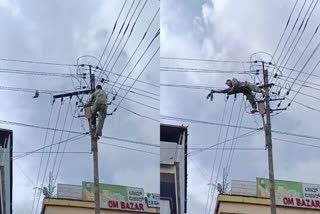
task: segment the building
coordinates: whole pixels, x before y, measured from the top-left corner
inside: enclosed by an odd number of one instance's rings
[[[13,151],[13,134],[12,130],[0,129],[0,185],[0,214],[12,214],[12,196],[13,178],[12,173],[13,175],[13,163],[12,159]]]
[[[188,132],[187,127],[183,126],[177,126],[173,125],[161,124],[160,129],[160,148],[161,152],[160,161],[160,188],[161,210],[161,214],[180,214],[187,213],[187,146]]]
[[[269,179],[257,178],[257,182],[243,181],[232,181],[231,194],[222,194],[218,195],[217,204],[215,211],[215,214],[233,214],[237,213],[250,214],[270,214],[270,206]],[[275,183],[276,198],[277,214],[286,214],[288,213],[293,214],[320,214],[320,185],[289,181],[276,180]]]
[[[160,214],[160,199],[159,194],[147,193],[145,197],[144,189],[140,188],[106,184],[99,184],[100,192],[100,214],[124,214],[128,213],[133,214]],[[82,185],[57,184],[57,198],[44,198],[41,214],[57,214],[55,213],[64,214],[90,214],[94,213],[95,206],[94,201],[93,183],[89,182],[82,182]]]

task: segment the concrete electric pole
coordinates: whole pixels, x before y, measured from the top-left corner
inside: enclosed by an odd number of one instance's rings
[[[270,106],[270,99],[269,88],[270,86],[268,78],[268,70],[266,70],[264,65],[265,63],[266,62],[262,61],[263,74],[264,78],[265,102],[265,107],[266,123],[264,123],[265,129],[265,136],[266,144],[268,151],[268,157],[269,175],[270,189],[271,209],[271,214],[276,214],[276,210],[275,191],[274,177],[273,160],[272,142],[271,123],[271,119],[270,115],[271,111]]]
[[[94,135],[96,131],[96,115],[92,115],[91,112],[91,106],[84,106],[85,108],[85,114],[88,119],[90,132],[91,136],[91,150],[93,154],[93,164],[94,180],[94,184],[95,206],[95,214],[100,214],[100,200],[99,183],[98,162],[98,148],[97,139]],[[68,97],[77,96],[81,94],[86,94],[93,93],[95,89],[95,74],[92,73],[92,65],[81,65],[82,67],[85,66],[89,66],[90,78],[90,89],[88,90],[84,90],[78,91],[62,94],[54,95],[53,98],[55,99],[59,98]]]
[[[100,201],[99,182],[98,163],[98,149],[97,138],[94,136],[96,132],[96,115],[91,115],[90,113],[91,117],[88,120],[90,129],[91,137],[91,141],[93,157],[94,180],[94,184],[95,204],[95,214],[100,214]],[[91,71],[92,66],[90,65],[89,64],[90,77],[91,93],[93,93],[95,89],[95,74],[92,74],[92,69]],[[90,110],[91,112],[91,108],[89,105]]]

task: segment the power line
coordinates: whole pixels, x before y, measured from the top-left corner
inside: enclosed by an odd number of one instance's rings
[[[151,120],[155,122],[158,122],[159,124],[160,121],[151,117],[146,116],[131,110],[122,106],[119,106],[119,108],[123,109],[137,116]],[[112,102],[112,105],[116,105],[118,104],[113,104]]]
[[[38,185],[40,174],[40,172],[42,164],[43,158],[43,154],[41,157],[40,164],[37,177],[36,184],[36,188]],[[51,105],[51,108],[48,121],[47,126],[50,126],[50,123],[52,115],[53,109],[53,105]],[[33,200],[31,212],[31,214],[33,213],[34,206],[36,195],[37,189],[35,189]],[[45,135],[44,141],[43,143],[43,147],[45,146],[47,139],[48,135],[48,131],[49,131],[47,128]]]
[[[28,124],[24,123],[12,122],[13,121],[0,120],[0,123],[3,124],[19,126],[27,127],[32,128],[48,130],[55,131],[59,131],[59,132],[63,131],[67,133],[76,134],[89,135],[89,133],[87,132],[71,131],[73,130],[68,131],[60,129],[48,127],[46,127],[35,125]],[[116,137],[108,136],[101,136],[101,138],[118,141],[135,144],[147,146],[156,147],[160,147],[159,145],[149,142],[138,141],[134,140]]]
[[[296,0],[296,1],[292,10],[289,16],[285,27],[280,39],[274,52],[272,56],[272,58],[274,57],[280,45],[284,35],[288,27],[293,13],[295,9],[298,2],[298,0]]]
[[[221,156],[218,168],[218,170],[214,186],[215,187],[217,186],[217,184],[219,177],[221,167],[224,155],[225,150],[226,142],[224,142],[223,145],[223,147]],[[232,106],[230,115],[228,123],[229,124],[231,123],[234,107],[235,102],[235,98],[232,105]],[[227,129],[225,137],[225,141],[227,140],[228,135],[230,126],[227,126]],[[211,200],[210,206],[208,214],[212,213],[211,212],[211,209],[213,204],[213,200]],[[217,188],[214,188],[213,192],[213,196],[215,195],[216,189]]]
[[[307,108],[314,111],[319,112],[320,112],[320,109],[317,109],[313,107],[307,105],[297,101],[293,100],[292,102],[298,104]]]
[[[131,55],[129,59],[124,67],[121,71],[119,76],[118,77],[115,82],[118,82],[120,75],[122,75],[125,70],[136,53],[140,47],[142,43],[146,37],[153,22],[155,18],[159,12],[159,8],[149,24],[139,43],[132,54]],[[132,70],[126,77],[123,83],[126,82],[127,79],[129,79],[129,77],[132,72],[134,70]],[[142,55],[141,58],[150,46],[150,43],[149,45],[145,51]],[[138,62],[140,62],[141,57],[135,65],[136,66]],[[136,79],[134,79],[132,80],[136,81],[137,77]],[[154,40],[151,41],[151,42],[152,43]],[[111,89],[114,87],[114,84],[113,86]],[[108,76],[106,77],[109,77],[109,73]],[[136,67],[132,68],[134,69]]]
[[[243,97],[243,99],[240,108],[236,124],[238,127],[238,125],[241,126],[242,124],[243,119],[245,112],[245,101]],[[233,159],[235,151],[236,150],[231,150],[229,154],[226,166],[227,170],[226,172],[225,183],[226,181],[228,176],[231,168],[231,166]],[[232,142],[231,144],[231,148],[235,148],[237,144],[240,134],[240,128],[237,129],[239,130],[235,129]],[[244,106],[242,115],[240,120],[241,109],[242,111],[242,106]],[[236,136],[237,134],[237,138]]]
[[[138,64],[141,60],[144,55],[145,55],[147,51],[151,46],[152,44],[159,35],[160,33],[160,28],[153,38],[145,50],[142,54],[141,56],[136,63],[129,74],[128,75],[129,77],[134,70]],[[139,78],[145,70],[152,60],[158,51],[159,51],[160,47],[159,46],[147,63],[140,73],[136,79],[140,79]],[[123,100],[123,97],[122,100],[118,103],[118,107],[120,105]],[[128,79],[125,79],[122,84],[123,85],[126,81]],[[135,80],[134,82],[131,86],[132,88],[133,86],[136,82]],[[129,93],[127,92],[125,96],[124,97]],[[118,92],[120,90],[119,88]],[[115,109],[114,112],[116,109],[115,107]]]
[[[295,84],[303,87],[312,89],[316,90],[320,90],[320,87],[318,88],[304,84],[300,83],[295,83]],[[307,82],[309,83],[305,82],[308,84],[313,85],[320,86],[319,84],[313,83]],[[289,83],[293,83],[293,81],[286,81]],[[298,80],[299,82],[303,82],[303,80]],[[281,79],[281,77],[278,78]],[[293,79],[292,77],[291,79]]]
[[[104,69],[105,66],[108,60],[110,55],[113,50],[114,46],[116,43],[123,29],[127,19],[132,8],[135,2],[135,1],[136,0],[132,1],[132,3],[129,9],[129,11],[128,11],[124,21],[123,22],[123,23],[114,42],[104,63],[102,67]],[[99,77],[98,80],[100,77],[99,75]]]
[[[71,100],[69,100],[69,102],[65,116],[65,119],[64,120],[62,129],[64,130],[65,129],[66,121],[67,123],[68,113],[69,113]],[[52,173],[54,173],[54,171],[58,155],[59,150],[60,148],[60,144],[58,144],[57,152],[55,157],[54,162],[52,169]],[[60,139],[59,141],[62,141],[63,136],[64,132],[61,132]]]
[[[122,90],[127,91],[133,94],[139,95],[147,98],[154,99],[152,100],[161,101],[159,100],[161,99],[157,98],[150,96],[137,92],[133,91],[129,89],[130,90],[122,88],[120,89]],[[160,96],[153,93],[151,93],[147,91],[139,89],[132,87],[132,89],[144,92],[145,93],[154,95],[159,97]],[[119,89],[121,88],[120,87],[116,86],[114,86],[114,87]],[[126,88],[130,88],[130,86],[125,86]],[[112,85],[110,84],[106,83],[109,85]]]
[[[58,168],[56,175],[56,178],[54,180],[54,187],[56,182],[58,178],[58,177],[61,167],[62,162],[64,157],[64,153],[62,153],[62,155],[59,163]],[[73,117],[72,118],[70,125],[69,130],[70,131],[72,130],[73,124],[75,117]],[[67,145],[69,141],[66,141],[64,145],[63,152],[65,152],[66,150]],[[67,139],[69,139],[70,135],[70,133],[69,131],[66,138]],[[71,107],[71,102],[69,102],[69,107]],[[72,108],[71,110],[72,116],[73,116]]]
[[[118,145],[111,144],[109,143],[100,142],[98,143],[114,147],[126,149],[139,152],[148,153],[146,154],[161,155],[158,153],[156,153],[144,150],[136,149],[128,147],[126,147]]]
[[[316,148],[320,148],[320,146],[309,144],[298,142],[284,139],[274,138],[273,139],[275,140],[284,142],[291,143],[299,145],[311,147]]]
[[[300,17],[304,7],[306,3],[306,0],[304,0],[304,3],[302,7],[299,12],[298,17],[297,17],[295,22],[286,41],[283,47],[279,57],[275,64],[279,64],[278,63],[281,58],[286,46],[287,46],[287,42],[288,43],[291,36],[295,28]],[[274,71],[273,69],[272,73],[272,75]]]
[[[32,185],[36,185],[35,184],[32,180],[25,172],[22,168],[18,163],[15,163],[15,167],[16,165],[17,167],[21,172],[29,181]]]
[[[305,23],[306,16],[307,18],[308,13],[311,8],[314,1],[315,0],[313,0],[309,6],[309,7],[301,23],[297,33],[294,38],[288,49],[288,50],[285,55],[280,64],[281,66],[282,64],[289,53],[291,48],[294,43],[296,39],[299,34],[300,30],[305,22],[304,28],[303,29],[298,39],[289,56],[287,60],[284,65],[285,66],[286,66],[290,59],[290,58],[294,52],[295,49],[300,41],[301,38],[304,33],[310,18],[315,8],[318,3],[318,0],[312,9],[306,22]]]
[[[76,78],[78,76],[74,74],[60,73],[48,72],[44,72],[29,70],[16,69],[6,68],[0,68],[0,73],[20,74],[28,75],[43,76],[48,76],[65,77],[72,77]]]
[[[215,165],[217,157],[218,151],[219,150],[216,150],[213,163],[212,168],[210,179],[210,183],[212,183],[214,170]],[[205,211],[206,213],[207,209],[209,202],[210,198],[210,194],[212,191],[211,186],[210,184],[208,191],[207,199],[206,204]],[[227,101],[229,100],[226,100],[224,110],[222,115],[221,124],[225,123],[224,122],[224,119],[227,107]],[[223,126],[221,125],[219,130],[218,139],[218,143],[220,143],[221,134],[222,132],[222,128]]]
[[[42,147],[31,151],[25,152],[22,154],[14,156],[13,159],[14,160],[20,159],[35,153],[48,153],[50,152],[44,152],[44,149],[48,148],[52,146],[59,145],[63,143],[67,143],[69,142],[78,140],[85,136],[86,135],[81,134],[68,138],[65,140],[60,141],[51,145],[44,146]],[[56,152],[52,152],[50,153],[55,153]]]
[[[320,60],[319,60],[313,69],[308,76],[305,80],[303,84],[304,85],[306,81],[310,78],[311,75],[310,74],[312,74],[318,66],[320,64]],[[302,87],[301,85],[298,91],[297,91],[295,95],[291,100],[289,104],[290,105],[291,103],[300,92],[302,88]],[[320,45],[320,43],[319,41],[317,48],[316,48],[317,50]],[[293,83],[290,88],[289,90],[290,92],[292,85],[295,83]]]
[[[155,84],[140,80],[138,80],[136,81],[147,85],[148,85],[158,88],[161,86]],[[131,80],[137,80],[134,78],[128,77],[124,75],[118,74],[110,71],[109,73],[114,75],[118,75],[116,76],[127,78]]]
[[[185,88],[194,89],[209,90],[214,89],[219,87],[203,86],[196,86],[186,85],[170,84],[162,84],[161,82],[160,86],[170,87]]]
[[[13,152],[17,154],[22,153],[21,155],[17,155],[13,157],[13,160],[15,160],[23,158],[32,154],[44,154],[49,153],[51,152],[39,151],[42,150],[49,147],[50,146],[46,146],[46,147],[39,148],[35,150],[26,152]],[[150,154],[159,155],[161,154],[157,153],[156,153],[145,150],[137,149],[129,147],[116,145],[108,143],[103,142],[99,142],[99,144],[102,144],[114,147],[121,148],[129,150],[141,152]],[[69,142],[77,140],[83,137],[83,135],[78,135],[73,137],[72,137],[54,144],[52,145],[59,145],[63,143],[65,145]],[[65,152],[67,151],[64,151],[60,152],[52,152],[50,153],[63,154],[91,154],[91,152],[81,151],[73,151]],[[248,148],[241,148],[242,150],[246,150]]]
[[[238,126],[230,124],[226,124],[214,122],[210,122],[206,121],[198,120],[183,118],[170,116],[164,115],[160,115],[160,116],[162,119],[171,120],[187,122],[196,123],[207,125],[223,126],[226,127],[241,128],[251,130],[261,130],[258,128],[249,127],[243,126]]]
[[[125,96],[127,95],[129,91],[128,90],[124,96],[119,95],[115,95],[121,98],[123,99],[118,103],[119,106],[121,102],[124,98],[125,99],[134,103],[141,105],[145,107],[147,107],[151,109],[159,111],[160,109],[147,104],[145,104],[141,102],[128,98]],[[115,112],[114,110],[113,112]]]
[[[160,84],[160,86],[170,87],[181,88],[194,89],[205,90],[209,90],[218,88],[219,87],[203,86],[199,86],[185,85],[169,84]],[[316,97],[312,95],[308,94],[298,91],[297,91],[293,89],[289,89],[293,92],[296,92],[302,95],[312,98],[319,100],[320,100],[320,98]],[[278,94],[274,92],[273,92],[272,94]]]
[[[174,60],[189,61],[196,61],[209,62],[213,62],[230,63],[241,63],[239,64],[246,63],[252,63],[249,61],[243,61],[227,60],[210,59],[191,58],[186,58],[170,57],[160,57],[160,59]]]
[[[214,144],[208,147],[198,148],[188,148],[188,150],[197,150],[192,152],[191,152],[186,155],[190,156],[194,156],[200,154],[201,152],[208,151],[214,148],[219,145],[224,144],[224,143],[240,139],[240,138],[244,138],[255,134],[258,133],[258,130],[252,130],[250,131],[249,131],[241,135],[239,135],[236,137],[231,138],[227,140],[223,141],[219,143]]]
[[[100,58],[99,61],[100,63],[104,55],[108,45],[113,35],[115,30],[120,17],[125,6],[127,2],[127,0],[125,0],[125,1],[119,13],[114,25],[113,29],[109,38],[104,48]]]
[[[40,93],[47,94],[51,95],[55,93],[55,94],[62,93],[69,91],[71,91],[72,90],[60,91],[56,91],[36,89],[24,88],[11,87],[5,86],[0,86],[0,90],[7,90],[12,91],[27,92],[34,93],[37,91]],[[160,110],[160,109],[149,105],[132,99],[130,98],[125,97],[120,95],[116,95],[122,98],[140,105],[156,110]],[[135,92],[131,91],[132,90],[126,92],[129,92],[136,94],[138,94],[140,93]],[[139,94],[143,96],[146,97],[148,96],[146,95]],[[158,100],[157,98],[153,98],[153,99]],[[125,90],[127,89],[122,89]]]
[[[130,18],[126,28],[123,33],[121,38],[112,55],[110,58],[109,62],[107,64],[104,64],[103,68],[106,69],[108,68],[111,61],[118,49],[124,37],[128,31],[129,27],[134,16],[140,4],[141,0],[139,0],[139,1],[134,10]],[[122,50],[121,50],[119,55],[114,64],[115,65],[120,56],[122,51],[126,45],[128,41],[132,34],[133,30],[135,26],[135,22],[131,27],[131,30],[124,45]],[[136,20],[136,22],[141,13],[144,8],[144,7],[147,2],[146,0],[144,4],[145,5],[143,5],[139,14]],[[106,63],[108,61],[104,62]]]
[[[273,67],[276,69],[280,71],[280,68],[283,68],[283,70],[286,70],[299,73],[304,74],[310,74],[306,72],[299,70],[301,71],[296,70],[293,68],[286,67],[279,65],[281,66],[277,66],[273,64],[272,64],[268,66]],[[320,76],[315,74],[310,75],[314,77],[320,78]],[[287,76],[280,75],[283,77],[289,77],[290,79],[289,75]],[[257,65],[255,66],[260,66],[261,68],[261,65]],[[291,79],[293,79],[292,77]]]
[[[308,74],[308,73],[301,71],[303,70],[299,71],[294,70],[302,58],[302,57],[306,51],[313,40],[318,31],[320,24],[319,24],[315,30],[315,31],[310,39],[308,43],[304,49],[300,56],[296,62],[293,68],[291,69],[287,69],[292,71],[290,73],[287,77],[287,78],[283,84],[283,86],[281,87],[283,87],[288,79],[291,75],[293,71],[299,72],[299,75],[303,73]],[[286,63],[283,67],[282,71],[286,68],[286,66],[285,68]]]
[[[205,69],[192,68],[176,67],[160,67],[160,71],[169,71],[173,72],[190,73],[228,73],[241,74],[245,74],[254,73],[251,71],[241,71],[223,70]]]
[[[154,95],[152,96],[160,97],[160,95],[156,93],[155,93],[145,90],[134,87],[132,87],[132,89],[142,92],[146,93],[147,94]],[[122,89],[120,90],[124,90],[128,91],[128,88],[129,88],[131,87],[127,85],[123,85],[123,87],[127,88],[127,89]],[[116,85],[120,85],[122,84],[118,83],[112,81],[108,81],[111,82],[109,83],[106,84],[109,84],[111,86],[111,84],[110,84],[111,83],[115,83]],[[119,88],[118,86],[114,86],[114,87]]]
[[[51,94],[55,93],[59,93],[64,92],[66,91],[60,91],[44,90],[33,89],[27,88],[22,88],[14,87],[4,86],[0,86],[0,90],[18,91],[25,92],[30,92],[35,93],[35,91],[38,91],[40,93],[53,95]]]
[[[48,167],[50,160],[51,153],[52,149],[52,145],[54,142],[55,137],[56,133],[56,131],[54,131],[52,139],[51,144],[49,151],[49,155],[47,161],[44,174],[40,189],[42,190],[44,185],[44,180],[45,180]],[[58,113],[56,122],[55,126],[55,130],[58,126],[58,124],[60,117],[60,115],[62,107],[62,102],[61,105],[60,105]],[[40,196],[42,195],[39,195],[36,208],[35,213],[37,213],[39,204],[40,202]]]
[[[160,115],[162,119],[172,120],[179,121],[187,122],[196,123],[207,125],[211,125],[218,126],[222,125],[223,126],[228,126],[236,128],[240,128],[250,130],[261,130],[261,128],[256,128],[243,126],[239,126],[228,124],[222,124],[214,122],[203,121],[199,120],[190,119],[175,117],[163,115]],[[285,131],[272,130],[272,133],[280,134],[289,136],[293,136],[298,137],[312,139],[316,140],[320,140],[320,137],[316,136],[307,135],[295,133],[292,133]]]
[[[4,58],[0,58],[0,61],[4,61],[17,62],[23,63],[38,64],[49,65],[64,66],[78,66],[74,64],[61,63],[45,62],[38,61],[24,60],[12,59]]]
[[[127,38],[125,42],[116,59],[110,71],[112,71],[119,59],[121,55],[129,40],[130,39],[137,22],[147,2],[147,0],[146,0],[143,5],[131,28],[131,30],[128,37]],[[110,63],[111,63],[112,59],[114,56],[124,37],[124,33],[123,35],[111,58],[109,62],[106,66],[105,68],[107,69],[108,68]],[[128,28],[131,21],[134,15],[134,14],[133,14],[129,21],[128,25],[127,29]],[[139,3],[140,5],[141,0],[140,0],[134,12],[137,10]],[[106,76],[109,77],[109,75]]]

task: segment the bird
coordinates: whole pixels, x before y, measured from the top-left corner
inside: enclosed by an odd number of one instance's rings
[[[36,89],[35,94],[33,97],[34,98],[38,98],[39,96],[39,91],[37,90]]]

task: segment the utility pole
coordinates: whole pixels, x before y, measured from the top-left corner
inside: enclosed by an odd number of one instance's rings
[[[95,214],[100,214],[100,200],[99,183],[98,162],[98,150],[97,139],[94,135],[96,131],[96,117],[95,115],[91,115],[91,106],[86,106],[82,103],[85,109],[85,114],[88,119],[90,132],[91,136],[91,150],[93,154],[93,166],[94,180],[95,210]],[[72,92],[61,94],[54,95],[53,98],[54,100],[58,98],[64,99],[62,98],[67,97],[73,98],[71,97],[73,96],[77,96],[81,94],[86,94],[93,93],[95,88],[95,74],[92,73],[92,65],[87,65],[83,64],[80,66],[84,67],[85,66],[89,66],[90,78],[90,89],[88,90],[83,90]]]
[[[266,70],[264,65],[265,61],[262,61],[263,74],[264,78],[265,101],[265,105],[266,123],[264,123],[265,129],[265,134],[266,144],[268,151],[268,155],[269,175],[270,189],[271,209],[271,214],[276,214],[276,210],[275,191],[274,177],[273,160],[272,144],[271,123],[271,119],[270,115],[271,111],[270,106],[269,83],[268,76],[268,70]]]
[[[99,182],[98,163],[98,149],[97,138],[94,136],[96,132],[96,115],[91,115],[91,118],[88,119],[89,125],[91,132],[91,148],[93,155],[94,183],[95,204],[95,214],[100,214],[100,201]],[[91,92],[93,93],[95,89],[95,74],[92,74],[92,66],[90,65],[89,64],[90,78]]]

